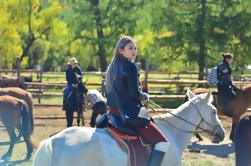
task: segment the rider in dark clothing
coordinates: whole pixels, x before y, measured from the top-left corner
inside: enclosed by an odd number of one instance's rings
[[[231,100],[232,100],[235,98],[236,94],[234,90],[235,87],[234,86],[231,79],[231,75],[232,71],[230,67],[231,62],[232,64],[233,59],[233,55],[232,55],[229,53],[223,53],[222,55],[223,59],[219,64],[217,67],[217,77],[218,81],[217,85],[219,94],[223,95],[227,97]]]
[[[139,135],[144,138],[152,144],[155,144],[148,162],[148,166],[160,166],[163,158],[168,148],[168,142],[164,134],[160,131],[156,125],[148,120],[147,122],[147,110],[141,105],[141,101],[147,101],[149,98],[147,94],[142,92],[139,88],[138,73],[137,66],[133,63],[137,54],[136,43],[131,37],[125,36],[118,41],[115,51],[115,54],[111,63],[107,71],[106,80],[106,88],[107,104],[108,104],[110,113],[120,117],[122,120],[122,124],[132,129],[136,130]]]
[[[68,66],[66,70],[66,74],[67,86],[64,91],[63,100],[63,110],[67,111],[66,112],[67,123],[67,127],[68,127],[72,126],[73,116],[74,109],[68,104],[66,103],[71,103],[71,105],[74,105],[74,99],[73,101],[69,98],[71,91],[72,93],[73,88],[77,88],[77,92],[81,95],[79,97],[82,99],[83,95],[82,94],[86,92],[85,90],[86,90],[82,81],[83,75],[81,68],[78,66],[78,62],[75,58],[71,58],[68,63]]]

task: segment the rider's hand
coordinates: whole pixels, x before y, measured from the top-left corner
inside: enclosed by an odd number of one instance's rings
[[[142,92],[141,95],[141,101],[143,102],[147,102],[149,99],[149,95],[146,93]]]
[[[75,75],[78,80],[82,80],[82,75],[80,75],[76,73],[75,74]]]
[[[78,85],[79,84],[72,84],[72,87],[76,88]]]

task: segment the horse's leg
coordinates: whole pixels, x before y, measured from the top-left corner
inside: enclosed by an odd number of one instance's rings
[[[7,131],[10,139],[10,143],[8,151],[3,155],[1,159],[5,161],[6,161],[10,160],[13,150],[16,138],[16,134],[14,128],[12,127],[8,127],[6,126]]]
[[[83,112],[82,110],[81,115],[82,126],[86,125],[85,124],[84,111]]]
[[[200,134],[196,132],[195,134],[197,139],[199,140],[197,141],[203,141],[203,139],[200,135]]]
[[[80,126],[81,113],[79,108],[78,107],[77,114],[77,126]]]
[[[77,93],[77,125],[80,126],[80,122],[82,119],[82,110],[83,106],[82,108],[82,102],[79,101],[82,101],[82,98],[80,93]]]
[[[67,108],[66,113],[67,127],[71,127],[73,122],[73,115],[74,111],[72,110],[68,110]]]
[[[32,144],[31,141],[30,136],[23,136],[24,140],[26,144],[27,150],[27,152],[25,160],[29,160],[31,157],[33,150]]]

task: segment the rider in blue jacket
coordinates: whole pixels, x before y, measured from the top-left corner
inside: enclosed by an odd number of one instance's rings
[[[232,82],[231,77],[232,69],[231,71],[230,65],[233,61],[233,55],[229,53],[223,53],[222,56],[223,59],[222,60],[217,67],[217,77],[218,81],[217,85],[219,94],[225,96],[231,100],[233,100],[234,99],[236,95],[235,90],[234,92],[235,87]]]
[[[73,87],[77,87],[77,88],[80,93],[84,93],[85,90],[82,82],[83,74],[83,73],[79,65],[78,64],[78,60],[77,62],[76,58],[70,58],[67,64],[68,64],[67,68],[65,72],[66,74],[67,86],[64,91],[64,95],[63,110],[65,110],[65,104],[66,100],[73,88]]]
[[[152,144],[154,144],[154,147],[152,151],[148,162],[148,166],[160,166],[162,162],[163,158],[165,154],[168,149],[169,144],[165,136],[154,123],[147,119],[147,111],[141,104],[142,100],[144,102],[150,99],[147,94],[141,91],[139,84],[138,75],[138,71],[134,61],[137,55],[137,50],[136,43],[133,38],[127,36],[123,36],[117,43],[112,61],[108,68],[106,76],[106,89],[107,103],[109,107],[109,112],[118,116],[122,119],[122,124],[127,127],[137,131],[140,136],[148,140]]]

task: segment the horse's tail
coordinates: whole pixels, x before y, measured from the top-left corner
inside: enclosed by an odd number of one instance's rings
[[[22,134],[26,136],[30,136],[32,134],[32,130],[34,127],[34,125],[33,120],[30,119],[34,117],[31,117],[31,114],[29,110],[28,105],[24,102],[23,102],[19,104],[21,104],[21,124]]]
[[[50,138],[42,142],[41,143],[35,155],[34,161],[33,162],[33,166],[51,166],[52,164],[53,155],[52,142]]]
[[[33,111],[33,104],[32,97],[31,93],[28,93],[26,97],[27,97],[27,100],[26,101],[29,109],[30,115],[29,117],[30,121],[30,130],[31,134],[32,134],[34,130],[34,126]]]

